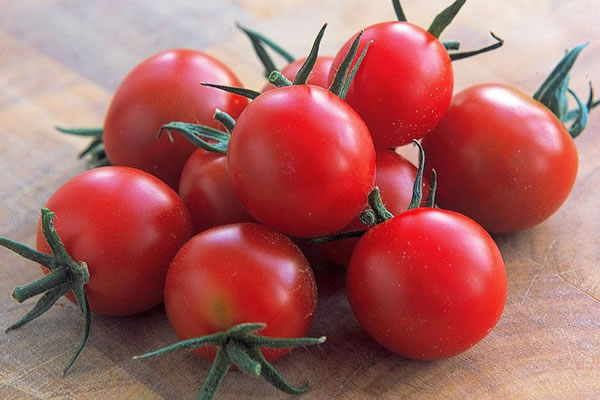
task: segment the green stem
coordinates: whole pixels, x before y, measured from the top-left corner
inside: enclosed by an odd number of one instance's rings
[[[350,85],[353,80],[355,75],[363,60],[366,55],[369,48],[373,42],[371,39],[365,46],[362,52],[343,85],[342,89],[339,95],[340,99],[345,99],[347,95]]]
[[[180,122],[172,122],[162,126],[159,132],[159,137],[165,130],[169,135],[171,131],[176,131],[193,144],[207,151],[226,154],[230,138],[230,135],[219,130],[203,125]]]
[[[302,84],[306,83],[313,69],[317,59],[320,45],[323,36],[326,28],[328,24],[324,24],[320,30],[315,40],[308,56],[298,72],[294,80],[293,84],[295,85]]]
[[[234,87],[222,85],[214,84],[203,82],[201,82],[201,85],[216,88],[228,92],[252,99],[256,98],[257,96],[261,94],[260,92],[250,89],[238,87]]]
[[[62,133],[79,136],[83,136],[100,137],[103,135],[103,127],[81,128],[64,128],[56,125],[55,129]]]
[[[38,280],[23,286],[15,287],[11,296],[20,303],[30,298],[61,286],[70,281],[70,274],[66,268],[58,268]]]
[[[489,33],[497,42],[482,48],[470,51],[455,53],[449,53],[449,58],[450,56],[451,61],[454,61],[470,57],[487,52],[491,51],[495,49],[499,48],[504,44],[504,40],[497,36],[492,32]]]
[[[256,31],[243,27],[239,24],[236,26],[249,36],[251,40],[255,40],[267,45],[278,54],[284,58],[288,63],[295,61],[295,57],[284,49],[278,44],[266,36]]]
[[[212,365],[206,380],[199,393],[197,398],[200,400],[208,400],[212,399],[230,368],[232,364],[226,351],[221,347],[217,352],[215,359]]]
[[[214,116],[213,114],[213,119],[214,119],[222,124],[227,130],[230,134],[232,133],[236,122],[234,118],[232,117],[227,113],[218,109],[216,109]]]
[[[392,1],[395,13],[399,22],[407,22],[407,18],[405,14],[401,5],[400,0],[394,0]]]
[[[465,3],[467,0],[456,0],[456,1],[437,15],[428,29],[428,32],[434,36],[434,37],[439,38],[444,29],[449,25]]]
[[[26,246],[4,238],[0,238],[0,244],[27,258],[40,263],[48,268],[51,272],[40,279],[30,284],[15,288],[13,292],[13,297],[20,302],[39,294],[45,293],[27,314],[6,330],[9,331],[20,327],[44,314],[60,297],[68,292],[73,291],[84,317],[84,323],[83,332],[79,344],[64,370],[66,374],[79,355],[86,343],[89,336],[91,322],[89,306],[85,292],[85,286],[90,278],[89,271],[85,262],[77,262],[73,260],[66,250],[54,227],[54,220],[55,214],[46,208],[41,208],[41,226],[45,239],[52,252],[50,255],[38,252]]]
[[[366,230],[357,230],[353,231],[349,231],[327,236],[318,237],[310,239],[309,242],[312,244],[316,244],[329,242],[338,240],[342,240],[352,238],[356,238],[360,237],[366,233]]]
[[[443,41],[442,43],[446,50],[459,50],[460,46],[460,42],[458,41]]]
[[[281,72],[277,71],[272,71],[269,76],[268,79],[270,83],[278,87],[284,87],[291,86],[294,84],[286,78]]]
[[[417,173],[413,187],[413,191],[410,204],[409,203],[408,210],[420,207],[422,199],[422,194],[423,176],[425,160],[425,154],[423,149],[421,145],[417,140],[413,140],[413,143],[418,147],[420,156],[418,169]]]
[[[358,50],[358,47],[364,31],[360,31],[354,40],[348,52],[341,63],[338,70],[335,75],[332,83],[329,89],[331,92],[339,96],[342,93],[348,72],[350,69],[351,64]]]
[[[371,209],[375,214],[377,224],[388,220],[394,217],[394,214],[387,209],[383,203],[379,189],[376,185],[371,191],[368,196],[368,202]]]
[[[314,338],[274,338],[257,335],[255,332],[266,328],[266,323],[244,323],[235,326],[225,331],[203,337],[186,340],[134,358],[145,358],[163,354],[169,351],[182,348],[194,348],[199,346],[210,345],[218,346],[217,355],[213,363],[207,379],[203,385],[198,398],[209,399],[214,395],[231,365],[235,365],[252,375],[261,376],[275,387],[287,393],[302,393],[308,389],[308,385],[297,388],[291,386],[271,364],[266,361],[260,349],[264,347],[273,348],[288,348],[302,346],[323,344],[326,337]]]

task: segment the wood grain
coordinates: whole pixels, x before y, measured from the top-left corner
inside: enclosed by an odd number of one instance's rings
[[[281,1],[266,0],[113,2],[60,0],[3,3],[0,15],[0,186],[0,235],[32,244],[40,207],[60,184],[86,167],[73,156],[87,141],[57,134],[53,126],[100,126],[112,92],[126,73],[143,58],[169,47],[200,48],[230,64],[248,87],[259,88],[263,82],[261,65],[255,59],[246,38],[233,28],[236,20],[277,37],[292,53],[303,57],[322,22],[330,22],[323,44],[323,53],[333,54],[350,35],[366,25],[394,18],[390,1],[331,0]],[[313,388],[302,398],[396,398],[520,398],[527,399],[600,398],[600,213],[598,209],[600,178],[600,112],[592,113],[588,130],[576,141],[581,157],[577,183],[567,203],[545,223],[522,233],[496,237],[507,265],[509,292],[505,314],[490,335],[471,350],[449,360],[419,363],[393,355],[370,340],[356,323],[343,292],[343,271],[321,262],[315,266],[319,287],[319,306],[311,335],[328,335],[328,342],[318,348],[299,349],[276,364],[294,384],[310,380]],[[0,333],[0,399],[194,399],[208,370],[208,364],[186,352],[171,353],[160,359],[134,360],[130,357],[175,341],[162,307],[131,318],[111,318],[94,315],[91,340],[70,374],[63,378],[61,371],[80,335],[81,316],[70,302],[62,300],[46,315],[16,332]],[[567,47],[589,40],[571,75],[571,87],[584,94],[588,79],[600,83],[600,29],[596,20],[600,10],[597,0],[561,1],[534,0],[517,2],[468,2],[443,38],[460,39],[466,49],[489,43],[490,29],[507,40],[503,50],[455,63],[456,90],[479,82],[494,81],[512,84],[532,93]],[[40,276],[38,267],[0,249],[0,324],[4,328],[24,314],[32,304],[19,304],[10,299],[11,288]],[[282,394],[236,370],[227,377],[218,398],[283,398]],[[409,19],[425,27],[449,1],[418,2],[403,1]],[[414,156],[410,147],[401,151]]]

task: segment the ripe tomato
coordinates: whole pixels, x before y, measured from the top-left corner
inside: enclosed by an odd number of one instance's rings
[[[364,120],[370,130],[376,147],[392,148],[409,143],[414,139],[420,139],[436,126],[445,113],[450,103],[453,89],[453,71],[450,58],[443,45],[433,36],[418,26],[405,22],[384,22],[365,28],[355,60],[369,41],[373,41],[349,88],[346,100]],[[356,34],[338,51],[331,68],[329,81],[331,83]]]
[[[376,153],[376,172],[375,185],[379,187],[387,209],[394,214],[398,214],[405,211],[408,207],[411,200],[414,182],[417,174],[417,168],[407,159],[391,150],[385,149],[379,149]],[[349,264],[353,249],[359,239],[357,238],[352,238],[323,243],[321,246],[323,252],[327,258],[338,265],[346,267]],[[342,231],[350,231],[366,229],[365,225],[361,223],[358,217]],[[423,204],[429,191],[429,185],[427,180],[423,179]]]
[[[325,88],[329,87],[328,81],[329,75],[333,61],[333,57],[325,56],[318,56],[311,73],[306,83],[309,84]],[[281,72],[285,77],[291,81],[293,81],[302,66],[306,60],[306,58],[302,58],[294,61],[282,68]],[[277,87],[269,83],[262,88],[262,92],[273,89]]]
[[[169,320],[178,337],[182,340],[202,336],[224,330],[243,322],[262,322],[268,325],[259,333],[265,336],[291,338],[305,336],[312,323],[317,299],[316,286],[311,268],[297,246],[285,236],[262,225],[246,223],[228,225],[212,228],[197,235],[184,245],[174,258],[167,275],[165,290],[165,304]],[[263,349],[265,355],[270,361],[284,355],[288,350]],[[201,357],[211,360],[214,356],[214,348],[203,348],[193,350]]]
[[[215,58],[198,51],[182,49],[176,49],[159,53],[142,62],[129,73],[116,91],[106,116],[103,136],[107,156],[112,164],[136,167],[151,173],[176,189],[185,162],[196,147],[176,134],[172,143],[166,135],[157,140],[157,134],[161,126],[172,121],[178,121],[203,124],[219,129],[224,129],[212,118],[216,108],[221,109],[234,117],[238,116],[248,103],[247,98],[201,86],[203,81],[233,86],[241,86],[240,82],[230,69]]]
[[[440,176],[437,197],[440,206],[460,212],[473,218],[489,231],[498,233],[519,231],[540,223],[557,210],[566,199],[574,183],[578,167],[578,158],[575,144],[565,128],[549,109],[530,97],[510,87],[496,84],[485,84],[469,88],[456,95],[448,112],[436,129],[424,139],[423,146],[427,154],[426,169],[435,168]]]
[[[309,85],[295,85],[267,91],[256,98],[241,115],[233,131],[228,151],[228,164],[233,189],[243,205],[255,219],[286,234],[299,237],[310,237],[324,235],[340,230],[351,222],[366,205],[368,193],[374,184],[375,162],[375,153],[367,127],[355,111],[341,99],[325,89]]]
[[[239,222],[252,222],[251,218],[242,206],[233,191],[228,174],[226,155],[206,151],[202,149],[197,149],[186,162],[182,172],[179,184],[179,194],[190,212],[195,232],[198,233],[212,227]]]
[[[90,277],[85,289],[91,311],[102,314],[120,316],[138,313],[150,309],[163,301],[163,289],[168,266],[176,252],[192,236],[192,227],[189,214],[182,201],[172,189],[155,177],[140,170],[126,167],[104,167],[87,171],[69,180],[54,193],[45,205],[56,214],[54,222],[57,231],[67,251],[74,260],[87,262]],[[50,254],[50,249],[39,226],[36,241],[38,251]],[[71,293],[69,299],[75,301]]]
[[[501,255],[495,243],[486,231],[471,219],[451,211],[428,208],[415,208],[400,214],[368,231],[355,247],[347,274],[347,293],[353,311],[360,324],[374,340],[393,352],[412,359],[441,359],[461,353],[480,341],[495,326],[503,311],[506,298],[506,273]]]

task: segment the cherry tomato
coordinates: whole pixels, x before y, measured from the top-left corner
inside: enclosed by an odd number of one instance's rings
[[[91,312],[119,316],[135,314],[150,309],[162,302],[165,278],[169,264],[179,249],[192,235],[192,227],[189,214],[184,204],[173,190],[157,178],[143,171],[126,167],[104,167],[87,171],[69,180],[55,192],[45,206],[55,213],[54,225],[67,251],[74,260],[86,262],[91,276],[85,288]],[[38,251],[45,253],[51,253],[40,226],[38,226],[36,241]],[[71,292],[67,297],[76,302]]]
[[[429,208],[416,208],[400,214],[368,231],[355,247],[347,274],[347,293],[353,311],[360,324],[375,341],[397,354],[414,359],[441,359],[461,353],[478,342],[489,333],[501,316],[506,300],[506,272],[501,255],[495,243],[486,231],[471,219],[455,212]]]
[[[434,131],[424,139],[423,146],[427,154],[426,165],[427,169],[435,168],[440,176],[437,197],[440,206],[468,215],[489,231],[498,233],[519,231],[540,223],[556,211],[565,201],[573,186],[578,168],[578,156],[574,142],[561,122],[542,104],[528,96],[510,87],[496,84],[486,84],[469,88],[456,95],[446,116]]]
[[[327,90],[312,85],[296,85],[267,91],[256,98],[241,115],[233,131],[228,151],[228,164],[233,189],[247,211],[257,220],[284,233],[299,237],[321,236],[340,230],[351,222],[366,205],[368,194],[374,182],[375,166],[375,152],[367,127],[355,111],[342,100]]]
[[[356,60],[368,42],[373,41],[349,88],[346,100],[362,117],[370,130],[376,147],[392,148],[409,143],[414,139],[421,138],[436,126],[445,113],[450,103],[453,89],[453,71],[450,58],[443,45],[433,36],[418,26],[405,22],[384,22],[365,28],[357,53]],[[331,83],[341,63],[356,36],[355,34],[340,50],[334,59],[329,78]]]
[[[285,236],[265,226],[249,223],[228,225],[212,228],[197,235],[184,245],[174,258],[167,275],[165,290],[165,304],[169,320],[177,335],[182,340],[218,332],[244,322],[266,322],[266,328],[258,333],[265,336],[293,338],[305,336],[312,323],[317,299],[316,286],[311,268],[297,246]],[[265,356],[271,361],[285,354],[287,350],[264,349]],[[210,359],[214,357],[214,348],[199,348],[194,351],[203,358]]]
[[[316,60],[315,64],[306,83],[309,84],[322,87],[327,89],[329,87],[328,80],[331,67],[333,61],[333,57],[325,56],[319,56]],[[306,58],[302,58],[294,61],[282,68],[281,72],[285,77],[291,81],[293,81],[302,66],[306,60]],[[262,92],[273,89],[277,87],[269,83],[263,87]]]
[[[376,153],[376,172],[375,185],[379,187],[382,197],[385,201],[386,208],[396,215],[407,210],[411,200],[414,182],[417,174],[417,168],[407,159],[391,150],[385,149],[379,149]],[[323,252],[327,258],[338,265],[346,267],[349,264],[353,249],[359,239],[357,238],[352,238],[328,242],[321,245]],[[367,228],[358,217],[342,232],[349,231],[361,230]],[[429,192],[427,180],[423,179],[423,204]]]
[[[202,86],[201,81],[233,86],[241,86],[240,82],[230,69],[213,57],[198,51],[182,49],[176,49],[159,53],[142,62],[129,73],[116,91],[106,116],[103,136],[107,156],[112,164],[136,167],[151,173],[176,189],[185,161],[197,147],[175,133],[173,142],[165,135],[157,140],[157,134],[161,126],[172,121],[188,122],[208,125],[217,129],[224,128],[212,118],[217,108],[237,118],[249,101],[244,97]]]
[[[197,149],[186,162],[179,183],[179,194],[190,212],[195,232],[198,233],[212,227],[240,222],[252,222],[251,218],[242,206],[233,191],[228,174],[226,155],[206,151],[202,149]]]

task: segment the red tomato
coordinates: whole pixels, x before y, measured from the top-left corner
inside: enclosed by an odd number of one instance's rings
[[[414,182],[417,174],[417,168],[409,161],[402,156],[391,150],[385,149],[379,149],[376,154],[376,172],[375,185],[379,187],[387,209],[396,215],[407,210],[411,200]],[[353,249],[359,239],[357,238],[338,240],[322,244],[321,247],[326,257],[330,260],[338,265],[346,267],[349,264]],[[358,217],[342,231],[351,231],[365,229],[367,228]],[[429,183],[423,178],[423,204],[429,192]]]
[[[375,154],[370,136],[367,128],[356,112],[341,99],[325,89],[309,85],[296,85],[267,91],[256,98],[241,115],[233,131],[228,151],[228,162],[231,181],[235,192],[242,204],[255,219],[286,234],[299,237],[311,237],[324,235],[340,230],[351,222],[366,205],[368,194],[374,182],[375,164]]]
[[[188,160],[184,167],[179,184],[179,194],[190,212],[195,232],[198,233],[212,227],[239,222],[252,222],[251,218],[242,206],[233,191],[228,174],[226,155],[206,151],[202,149],[197,149]]]
[[[327,89],[329,87],[328,80],[331,67],[333,61],[333,57],[327,56],[319,56],[316,60],[315,64],[306,83],[309,84],[322,87]],[[291,81],[293,81],[302,66],[306,60],[306,58],[302,58],[294,61],[285,66],[281,71],[284,76]],[[269,83],[262,88],[262,92],[273,89],[277,87]]]
[[[54,221],[57,232],[73,260],[86,262],[90,273],[89,281],[85,288],[91,312],[119,316],[138,313],[150,309],[163,301],[163,288],[168,267],[177,250],[192,236],[192,227],[189,214],[182,201],[173,190],[157,178],[140,170],[124,167],[103,167],[84,172],[68,181],[56,191],[48,201],[45,206],[56,214]],[[51,253],[39,225],[36,240],[38,251],[45,253]],[[70,292],[68,297],[75,302],[74,296]]]
[[[106,116],[103,136],[107,156],[112,164],[135,167],[151,173],[176,189],[185,161],[197,147],[175,133],[173,143],[165,134],[157,141],[157,134],[161,126],[172,121],[188,122],[208,125],[217,129],[223,129],[222,125],[213,120],[213,113],[218,108],[237,118],[249,101],[244,97],[202,86],[202,81],[232,86],[241,86],[240,82],[230,69],[216,59],[202,52],[192,50],[179,49],[161,52],[142,62],[129,73],[116,91]]]
[[[566,199],[574,184],[578,167],[578,156],[574,142],[561,122],[543,105],[525,94],[507,86],[487,83],[467,89],[456,95],[446,116],[438,126],[422,143],[427,155],[426,164],[427,169],[436,168],[440,178],[437,193],[438,202],[441,207],[451,209],[469,216],[474,219],[490,232],[513,232],[525,229],[540,223],[556,211]]]
[[[414,139],[421,138],[436,126],[445,113],[450,103],[453,89],[453,71],[450,58],[443,45],[433,36],[421,28],[406,22],[384,22],[365,28],[357,53],[356,60],[368,42],[373,41],[349,88],[346,100],[362,117],[370,130],[376,147],[392,148],[409,143]],[[341,49],[334,59],[329,78],[331,82],[341,63],[356,36],[355,34]]]
[[[471,219],[451,211],[428,208],[417,208],[405,212],[369,230],[361,239],[355,248],[347,274],[347,293],[353,311],[360,324],[375,341],[392,351],[408,358],[425,360],[446,358],[463,352],[478,342],[489,333],[501,316],[506,300],[506,272],[501,255],[495,243],[486,231]]]
[[[168,272],[165,288],[165,304],[169,320],[178,337],[182,340],[218,332],[244,322],[263,322],[268,326],[259,333],[264,336],[292,338],[305,336],[311,325],[316,307],[317,295],[313,273],[305,258],[294,243],[285,236],[262,225],[247,223],[216,227],[198,234],[182,247],[175,257]],[[272,361],[290,350],[263,349],[265,356]],[[199,348],[194,351],[203,358],[212,359],[215,353],[214,348]]]

